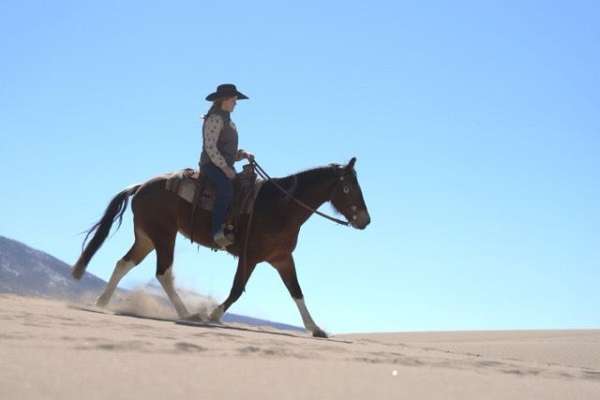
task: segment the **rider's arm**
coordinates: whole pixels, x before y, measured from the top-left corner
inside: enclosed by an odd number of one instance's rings
[[[204,124],[203,135],[204,143],[204,147],[210,159],[215,165],[223,170],[227,169],[228,167],[226,160],[219,151],[217,146],[217,142],[224,125],[223,120],[219,115],[211,114],[206,120]]]

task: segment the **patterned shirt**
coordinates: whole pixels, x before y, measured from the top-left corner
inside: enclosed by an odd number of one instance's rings
[[[227,163],[225,159],[218,149],[217,144],[219,137],[224,125],[223,118],[217,114],[211,114],[206,120],[204,124],[203,134],[204,148],[210,159],[217,167],[224,169],[227,167]]]

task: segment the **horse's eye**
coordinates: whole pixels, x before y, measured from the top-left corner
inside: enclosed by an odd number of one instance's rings
[[[348,187],[347,185],[343,187],[343,192],[346,194],[348,194],[350,191],[349,185]]]

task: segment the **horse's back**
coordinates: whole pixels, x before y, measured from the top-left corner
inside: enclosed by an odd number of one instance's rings
[[[181,176],[189,174],[190,169],[186,169],[158,175],[144,182],[136,192],[132,200],[132,208],[134,215],[142,213],[159,213],[161,214],[170,209],[171,211],[176,212],[178,201],[178,196],[171,191],[167,190],[167,186],[170,181],[179,180]]]

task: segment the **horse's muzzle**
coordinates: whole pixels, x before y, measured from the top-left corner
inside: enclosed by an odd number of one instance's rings
[[[352,221],[351,225],[355,228],[363,230],[364,229],[369,225],[371,221],[368,213],[365,209],[356,214],[356,218]]]

